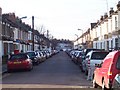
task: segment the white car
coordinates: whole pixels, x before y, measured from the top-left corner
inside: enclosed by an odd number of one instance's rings
[[[88,73],[88,68],[92,68],[95,67],[95,64],[100,64],[102,61],[106,56],[109,52],[105,51],[90,51],[86,56],[86,57],[84,61],[85,66],[84,67],[85,71],[84,69],[86,76]]]

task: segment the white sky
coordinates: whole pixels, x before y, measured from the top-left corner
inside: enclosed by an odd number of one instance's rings
[[[86,30],[89,28],[90,28],[90,23],[97,22],[95,21],[99,20],[101,15],[104,15],[105,12],[107,12],[107,3],[105,2],[108,2],[108,9],[110,9],[110,7],[113,7],[115,11],[116,10],[116,6],[119,0],[0,0],[0,7],[2,7],[2,12],[5,13],[10,13],[14,12],[16,15],[20,17],[27,16],[27,19],[24,19],[23,21],[30,24],[31,26],[31,17],[34,16],[35,16],[35,28],[40,28],[42,24],[43,25],[45,30],[49,30],[50,34],[55,38],[62,39],[68,39],[73,40],[77,38],[75,35],[76,33],[79,37],[81,35],[81,31],[76,30],[79,28],[85,31]]]

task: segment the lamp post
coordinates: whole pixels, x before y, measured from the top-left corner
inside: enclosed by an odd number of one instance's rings
[[[108,0],[106,0],[106,4],[107,12],[108,14]]]
[[[20,28],[20,20],[27,18],[27,16],[24,16],[24,17],[19,18],[19,20],[18,20],[18,28],[19,28],[19,30],[21,30],[21,28]],[[21,51],[23,51],[23,49],[24,47],[23,46]],[[21,36],[19,37],[21,39]],[[20,34],[21,35],[21,34]]]
[[[26,16],[22,17],[19,19],[24,19],[28,17]]]
[[[82,38],[82,45],[83,43],[83,35],[82,37],[83,33],[83,30],[81,29],[77,29],[82,31],[82,36],[81,34]]]
[[[32,49],[34,52],[34,16],[32,16],[32,42],[33,46]]]
[[[78,35],[76,33],[75,36],[77,36],[77,40],[76,38],[77,42],[77,49],[78,47]]]

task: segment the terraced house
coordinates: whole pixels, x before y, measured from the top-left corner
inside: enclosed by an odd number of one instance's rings
[[[6,55],[12,52],[15,52],[13,51],[17,49],[25,51],[28,50],[30,50],[32,46],[31,47],[31,42],[28,42],[32,40],[31,38],[31,34],[32,30],[31,30],[30,26],[29,26],[24,23],[22,23],[22,21],[17,17],[16,17],[14,13],[11,13],[7,14],[2,14],[2,33],[3,49],[3,54]]]
[[[0,7],[0,62],[3,60],[1,59],[2,57],[2,9]]]
[[[99,20],[92,30],[91,30],[94,35],[93,42],[93,48],[103,49],[107,50],[114,49],[118,49],[120,46],[120,22],[119,24],[120,20],[120,3],[117,4],[117,9],[115,12],[112,7],[109,12],[109,17],[106,12],[104,16],[101,16],[100,20]]]
[[[36,30],[33,30],[30,25],[26,24],[23,22],[22,21],[19,17],[15,16],[15,13],[10,13],[6,14],[2,14],[2,19],[1,23],[2,27],[1,29],[2,33],[1,31],[2,40],[0,41],[1,51],[2,53],[1,54],[3,58],[3,60],[5,60],[9,57],[7,56],[15,51],[13,50],[19,50],[19,51],[23,50],[23,52],[30,51],[32,51],[33,49],[33,42],[34,44],[34,50],[41,50],[48,48],[49,48],[50,44],[50,43],[49,39],[45,37],[45,36],[41,34]],[[32,37],[34,36],[34,41]],[[34,35],[33,36],[33,31],[34,31]]]
[[[91,28],[87,30],[76,40],[75,40],[74,44],[82,47],[83,48],[90,48],[105,49],[105,50],[118,49],[120,48],[120,3],[119,1],[117,5],[117,9],[115,12],[112,7],[109,12],[109,16],[106,12],[105,14],[101,16],[99,20],[96,21],[98,22],[91,23]]]

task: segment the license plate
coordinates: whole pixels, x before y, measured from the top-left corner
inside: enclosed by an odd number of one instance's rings
[[[14,62],[14,64],[20,64],[22,62]]]

